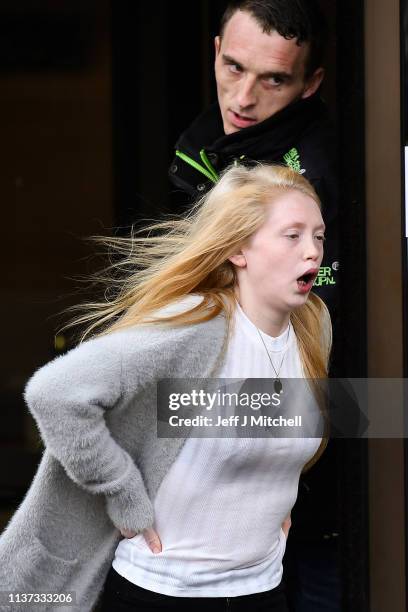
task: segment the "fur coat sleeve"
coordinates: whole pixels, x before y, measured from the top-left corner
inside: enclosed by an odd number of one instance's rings
[[[137,516],[149,517],[149,523],[153,523],[153,510],[139,470],[129,455],[113,438],[105,422],[105,413],[121,400],[125,392],[125,383],[123,379],[123,369],[124,341],[129,335],[118,333],[96,338],[82,344],[65,355],[58,357],[37,371],[28,383],[25,392],[26,402],[37,423],[44,444],[52,455],[61,463],[70,478],[83,489],[94,494],[105,494],[107,502],[107,511],[115,527],[139,530],[147,524],[140,525]],[[124,510],[130,507],[135,508],[132,517]]]

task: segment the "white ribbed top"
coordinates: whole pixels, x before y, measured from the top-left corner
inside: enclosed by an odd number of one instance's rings
[[[131,582],[149,590],[169,595],[191,597],[228,597],[266,591],[279,585],[282,575],[282,562],[286,541],[281,525],[296,501],[299,477],[303,466],[315,453],[320,443],[319,438],[188,438],[163,481],[154,501],[155,527],[162,541],[162,552],[156,555],[151,552],[141,535],[119,542],[112,566],[118,573]],[[276,378],[255,326],[238,306],[234,326],[220,378]],[[262,334],[277,371],[285,354],[280,373],[281,378],[302,378],[303,374],[295,334],[291,326],[277,338]]]

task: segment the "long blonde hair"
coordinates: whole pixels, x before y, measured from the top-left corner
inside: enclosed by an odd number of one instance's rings
[[[120,258],[101,273],[94,274],[94,280],[101,282],[106,288],[104,301],[85,303],[72,309],[84,312],[73,319],[69,325],[86,325],[81,341],[91,335],[105,334],[141,323],[170,322],[177,325],[200,322],[211,319],[222,311],[226,312],[229,322],[234,311],[236,279],[233,264],[228,260],[264,222],[267,204],[284,192],[296,190],[312,198],[321,207],[320,200],[310,183],[298,173],[284,166],[257,163],[254,167],[234,166],[225,170],[217,184],[193,206],[189,213],[183,217],[154,224],[128,238],[118,237],[95,237],[94,241],[103,245]],[[326,327],[328,316],[324,303],[311,292],[306,303],[291,313],[291,319],[299,344],[305,375],[311,378],[321,378],[326,375],[330,339]],[[158,313],[163,307],[193,293],[201,295],[204,299],[190,310],[164,317]]]
[[[311,184],[298,173],[284,166],[257,163],[254,167],[236,166],[228,168],[214,187],[196,203],[183,218],[158,223],[129,238],[97,238],[96,240],[122,258],[113,263],[98,277],[107,289],[104,301],[88,303],[81,306],[83,313],[75,318],[70,325],[87,324],[81,340],[91,335],[105,334],[142,323],[169,323],[176,325],[198,323],[212,318],[224,311],[230,324],[234,312],[236,279],[233,264],[228,260],[263,223],[266,215],[266,204],[284,192],[296,190],[310,197],[321,207],[319,199]],[[310,379],[326,378],[331,341],[330,319],[324,303],[311,292],[306,303],[290,314],[297,340],[305,376]],[[193,293],[201,295],[203,300],[189,310],[164,316],[159,311],[171,303]],[[114,287],[113,295],[106,294]]]

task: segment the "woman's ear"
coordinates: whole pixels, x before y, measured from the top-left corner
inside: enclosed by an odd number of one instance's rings
[[[241,268],[246,267],[246,259],[244,254],[243,254],[241,250],[240,252],[229,257],[228,260],[236,266]]]

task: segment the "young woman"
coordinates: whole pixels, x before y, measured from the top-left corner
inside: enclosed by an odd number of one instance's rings
[[[84,337],[94,336],[39,370],[28,383],[25,397],[47,448],[28,494],[0,539],[0,582],[2,590],[76,594],[70,609],[80,612],[93,611],[99,595],[103,612],[134,610],[240,610],[287,610],[281,584],[283,555],[300,473],[318,457],[325,443],[319,438],[161,438],[157,437],[156,402],[157,380],[175,378],[271,378],[279,386],[283,377],[325,378],[332,334],[327,309],[319,298],[310,292],[323,256],[324,227],[317,195],[303,176],[280,166],[231,167],[185,219],[155,226],[161,235],[107,241],[126,257],[112,267],[118,291],[105,302],[92,304],[77,321],[88,324]],[[44,610],[53,610],[53,603],[44,603]],[[10,610],[22,608],[11,602]]]

